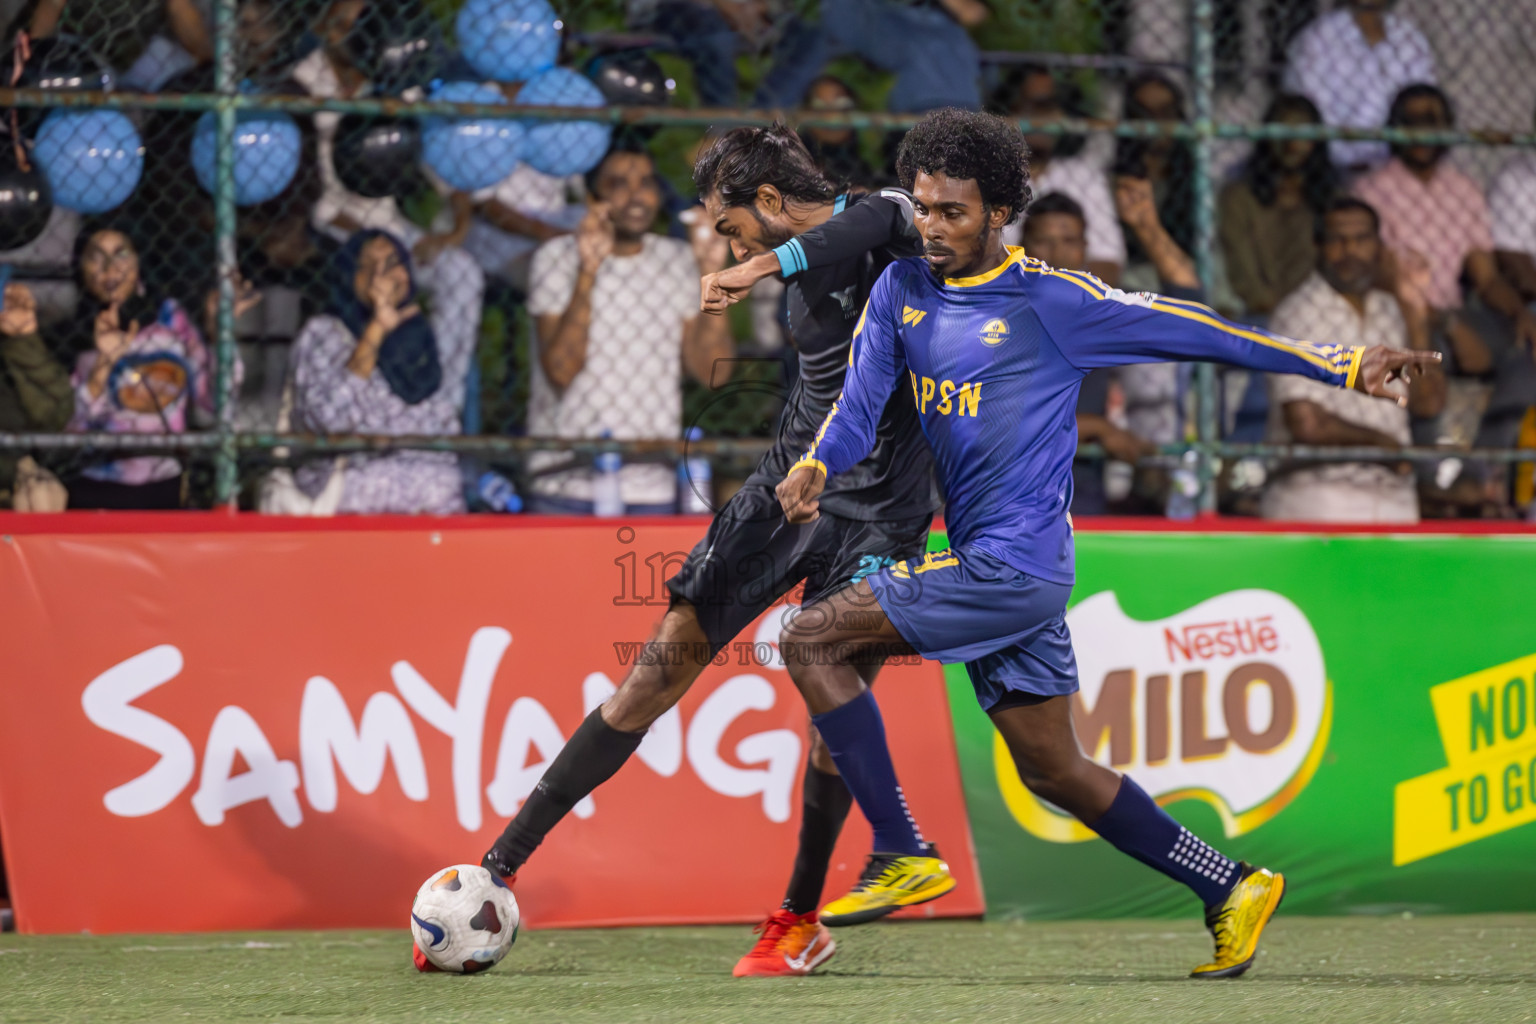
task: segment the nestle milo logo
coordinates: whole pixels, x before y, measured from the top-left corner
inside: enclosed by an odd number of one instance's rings
[[[1074,723],[1082,748],[1095,760],[1129,774],[1161,803],[1198,798],[1218,810],[1229,837],[1249,831],[1278,814],[1308,783],[1325,749],[1331,718],[1331,697],[1318,641],[1309,621],[1293,603],[1275,592],[1253,589],[1226,593],[1162,620],[1141,623],[1126,615],[1113,592],[1098,593],[1076,605],[1066,616],[1078,659],[1081,690],[1074,698]],[[1093,833],[1068,816],[1037,800],[1022,786],[1000,737],[994,750],[999,787],[1018,823],[1040,838],[1064,842],[1093,839]]]

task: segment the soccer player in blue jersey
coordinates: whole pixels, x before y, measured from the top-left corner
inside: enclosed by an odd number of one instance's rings
[[[785,631],[781,650],[844,780],[875,830],[875,853],[856,888],[823,910],[822,920],[851,924],[890,913],[904,888],[921,884],[925,849],[904,802],[884,741],[879,712],[852,664],[861,652],[915,650],[930,659],[965,664],[979,701],[1008,745],[1022,781],[1037,796],[1074,815],[1115,847],[1189,887],[1204,904],[1217,955],[1192,973],[1205,978],[1237,976],[1252,964],[1260,934],[1286,891],[1283,875],[1229,859],[1179,825],[1132,780],[1085,757],[1072,727],[1070,697],[1079,683],[1064,614],[1074,579],[1070,472],[1077,441],[1074,413],[1080,382],[1092,368],[1161,360],[1221,361],[1264,372],[1290,372],[1402,402],[1389,383],[1427,372],[1437,354],[1300,342],[1233,325],[1198,303],[1117,291],[1089,274],[1054,268],[1004,245],[999,233],[1028,203],[1027,150],[1017,128],[993,116],[950,109],[929,115],[905,137],[897,161],[900,183],[912,193],[926,254],[893,262],[876,283],[855,334],[843,390],[809,449],[776,489],[789,523],[815,521],[823,488],[868,452],[882,411],[896,388],[910,392],[946,495],[950,549],[893,565],[806,608]]]

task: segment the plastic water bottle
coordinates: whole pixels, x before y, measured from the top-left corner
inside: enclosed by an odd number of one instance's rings
[[[487,470],[478,477],[477,490],[481,499],[492,511],[500,513],[517,513],[522,511],[523,503],[511,481],[499,473]]]
[[[1200,487],[1198,472],[1198,454],[1192,450],[1188,450],[1180,458],[1180,463],[1171,474],[1169,495],[1167,500],[1166,513],[1167,518],[1175,520],[1192,520],[1197,512]]]
[[[592,487],[594,514],[599,517],[611,518],[623,516],[625,511],[621,483],[622,456],[617,452],[602,452],[597,455],[594,461],[595,472]],[[600,436],[604,439],[611,439],[611,431],[604,430]]]
[[[684,514],[712,514],[714,510],[712,503],[712,469],[708,458],[701,454],[688,454],[678,465],[679,509]],[[685,436],[688,442],[703,440],[704,434],[702,428],[695,426],[688,429]]]

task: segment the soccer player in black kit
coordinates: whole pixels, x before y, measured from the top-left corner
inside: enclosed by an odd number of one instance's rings
[[[739,264],[702,280],[701,306],[718,315],[762,278],[777,273],[786,281],[791,338],[798,351],[801,372],[778,422],[776,443],[742,488],[719,512],[681,570],[667,582],[672,602],[650,643],[690,652],[688,658],[640,657],[614,695],[582,722],[482,863],[503,878],[518,871],[547,834],[579,800],[613,775],[636,750],[650,725],[682,698],[712,656],[771,605],[803,580],[807,605],[882,567],[922,555],[939,498],[930,455],[911,402],[897,394],[885,407],[870,456],[837,479],[821,499],[821,518],[804,525],[786,524],[773,489],[807,448],[841,390],[855,324],[880,273],[895,259],[922,254],[909,195],[897,189],[841,196],[824,177],[794,132],[780,125],[736,128],[714,141],[697,160],[693,178],[716,231],[728,238]],[[783,905],[760,926],[761,938],[735,968],[735,975],[805,975],[831,957],[836,947],[825,925],[841,923],[816,911],[834,845],[852,801],[825,747],[813,730],[803,788],[803,816],[797,856]],[[931,847],[919,862],[903,905],[925,902],[952,890],[956,881]],[[860,668],[871,682],[881,661]]]

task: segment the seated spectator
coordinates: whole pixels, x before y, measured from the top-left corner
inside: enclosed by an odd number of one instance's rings
[[[969,32],[991,18],[991,9],[981,0],[933,0],[916,4],[899,0],[825,0],[820,5],[820,24],[792,19],[775,49],[775,59],[753,101],[757,107],[787,108],[799,103],[830,60],[850,53],[895,76],[887,100],[887,109],[901,113],[917,113],[948,106],[980,109],[980,53]],[[896,146],[887,142],[893,158]]]
[[[1275,333],[1348,346],[1384,346],[1425,351],[1431,347],[1427,299],[1421,288],[1428,274],[1398,273],[1396,297],[1375,285],[1382,275],[1383,250],[1378,215],[1368,204],[1351,196],[1334,199],[1318,222],[1319,261],[1315,272],[1277,307],[1270,323]],[[1435,416],[1445,401],[1445,376],[1435,371],[1410,383],[1407,408],[1293,375],[1270,375],[1271,406],[1268,440],[1281,444],[1398,447],[1410,444],[1409,415]],[[1264,518],[1324,522],[1414,523],[1420,516],[1411,464],[1386,462],[1305,463],[1294,464],[1268,484],[1260,507]]]
[[[183,433],[198,411],[211,419],[213,406],[212,363],[205,341],[185,309],[174,299],[151,299],[140,275],[139,254],[127,235],[109,228],[82,233],[77,266],[82,293],[74,324],[64,342],[66,350],[77,352],[74,371],[75,405],[69,431],[154,434]],[[145,455],[90,466],[66,482],[73,508],[174,508],[182,506],[182,465],[174,457]]]
[[[647,153],[626,142],[610,151],[588,177],[594,199],[577,234],[547,241],[534,256],[528,309],[535,318],[538,356],[533,362],[528,429],[530,436],[567,438],[674,439],[682,437],[682,370],[709,386],[724,384],[714,364],[733,355],[728,318],[699,314],[699,277],[724,267],[720,247],[702,268],[686,243],[651,231],[662,201],[654,164]],[[528,499],[529,511],[590,514],[593,496],[591,471],[571,467],[571,457],[547,451],[529,459],[535,476]],[[636,463],[623,466],[621,481],[623,501],[634,514],[676,511],[677,477],[673,464]]]
[[[1178,249],[1186,253],[1192,249],[1194,228],[1194,197],[1193,190],[1194,156],[1189,143],[1169,137],[1143,138],[1122,137],[1117,144],[1113,174],[1119,179],[1138,179],[1150,182],[1157,219]],[[1184,96],[1171,79],[1158,72],[1143,72],[1130,79],[1125,87],[1124,120],[1179,122],[1185,119]],[[1158,269],[1129,226],[1125,227],[1128,274],[1125,281],[1126,288],[1156,290]]]
[[[876,176],[862,156],[858,133],[852,129],[808,126],[799,132],[802,141],[828,179],[838,185],[866,190],[873,186]],[[822,75],[812,82],[804,98],[804,109],[818,113],[836,112],[842,113],[858,110],[857,98],[851,87],[841,79],[831,75]]]
[[[1300,32],[1290,46],[1283,89],[1309,97],[1321,112],[1326,124],[1341,127],[1378,128],[1386,123],[1394,98],[1405,85],[1436,82],[1433,53],[1426,38],[1412,22],[1388,11],[1394,0],[1350,0],[1345,7],[1320,16]],[[1382,163],[1388,156],[1387,146],[1381,142],[1336,140],[1330,143],[1331,159],[1340,167],[1353,168]]]
[[[1030,182],[1035,195],[1060,193],[1074,200],[1086,218],[1087,246],[1087,269],[1111,285],[1118,285],[1126,257],[1125,238],[1118,220],[1106,172],[1090,158],[1061,152],[1072,147],[1063,135],[1035,131],[1026,136],[1030,151]],[[1043,66],[1031,65],[1021,69],[1017,90],[1011,98],[1010,111],[1014,116],[1039,121],[1056,120],[1068,115],[1054,76]],[[1004,229],[1006,242],[1016,244],[1024,228],[1021,221]]]
[[[1292,292],[1313,272],[1316,262],[1313,224],[1332,198],[1337,179],[1325,146],[1313,140],[1260,140],[1241,176],[1222,189],[1218,205],[1218,233],[1229,281],[1250,316],[1267,316],[1282,298]],[[1284,94],[1276,98],[1264,116],[1265,122],[1285,124],[1316,124],[1321,120],[1314,104],[1303,96]]]
[[[1143,177],[1118,177],[1115,196],[1118,214],[1136,250],[1145,254],[1155,276],[1150,289],[1177,299],[1201,302],[1204,297],[1194,262],[1161,221],[1152,183]],[[1164,363],[1126,365],[1119,369],[1119,379],[1125,395],[1127,425],[1132,433],[1156,445],[1177,444],[1185,439],[1184,397],[1188,390],[1190,364]],[[1143,473],[1138,480],[1137,495],[1160,510],[1164,484],[1159,473]]]
[[[1490,184],[1488,199],[1492,238],[1500,270],[1528,304],[1536,299],[1536,154],[1528,151],[1509,159]]]
[[[74,401],[69,375],[44,344],[38,330],[35,301],[27,286],[13,283],[5,287],[0,318],[0,432],[55,432],[63,430],[73,415]],[[62,509],[62,487],[30,457],[0,452],[0,508],[14,507],[20,511],[37,510],[32,497],[40,492],[57,488],[57,509]]]
[[[423,313],[409,252],[401,241],[380,230],[355,233],[337,256],[333,270],[333,296],[328,312],[307,321],[293,347],[293,428],[299,431],[334,434],[446,436],[460,434],[466,375],[476,340],[476,325],[436,303],[430,317]],[[457,456],[441,452],[400,451],[384,455],[353,455],[304,466],[294,474],[299,489],[312,500],[329,491],[337,512],[454,514],[466,510]]]
[[[1527,346],[1536,341],[1536,314],[1527,309],[1518,290],[1503,277],[1495,257],[1488,207],[1476,183],[1446,162],[1447,147],[1414,144],[1392,146],[1393,159],[1356,182],[1353,191],[1379,213],[1383,241],[1399,262],[1423,260],[1429,267],[1428,299],[1439,323],[1463,307],[1460,280],[1465,273],[1485,305],[1513,321],[1519,342]],[[1389,123],[1405,128],[1448,129],[1455,125],[1447,98],[1435,85],[1415,84],[1403,89],[1393,102]],[[1459,371],[1477,375],[1490,370],[1497,356],[1488,349],[1490,339],[1467,329],[1462,322],[1444,324]]]
[[[1076,270],[1087,269],[1087,233],[1085,213],[1074,199],[1062,193],[1046,193],[1033,201],[1024,220],[1023,242],[1027,253],[1057,268]],[[1117,425],[1108,418],[1109,394],[1115,378],[1113,371],[1102,369],[1089,372],[1082,385],[1075,416],[1080,444],[1099,443],[1114,459],[1134,465],[1142,456],[1155,452],[1156,447]],[[1072,515],[1102,515],[1108,511],[1103,461],[1079,459],[1073,466],[1074,489],[1071,509]]]

